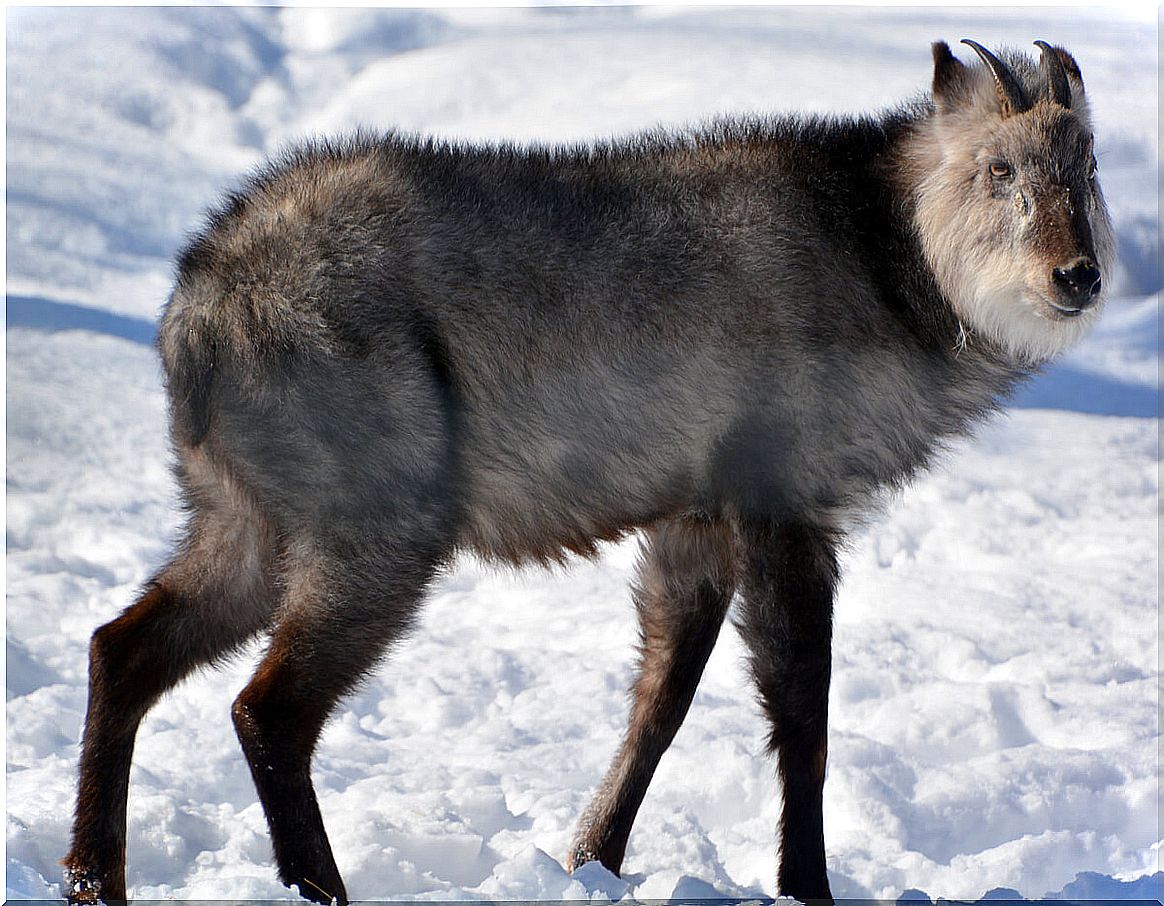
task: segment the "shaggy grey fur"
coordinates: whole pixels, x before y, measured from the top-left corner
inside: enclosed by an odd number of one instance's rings
[[[780,893],[827,899],[821,814],[836,546],[853,520],[927,464],[944,441],[966,433],[1042,361],[1077,337],[1098,309],[1100,273],[1110,259],[1110,229],[1095,177],[1080,70],[1065,51],[1044,46],[1041,66],[1013,52],[969,68],[935,44],[934,96],[872,118],[728,120],[700,130],[569,149],[455,145],[393,134],[306,145],[270,165],[224,206],[185,251],[159,336],[170,398],[178,481],[191,511],[187,538],[132,608],[96,633],[73,848],[67,860],[74,902],[124,899],[125,795],[133,737],[142,715],[166,688],[266,627],[272,643],[254,678],[235,703],[234,717],[270,826],[281,879],[317,901],[346,900],[309,779],[311,752],[329,712],[410,626],[432,577],[462,548],[505,562],[552,561],[639,528],[647,531],[636,601],[643,629],[643,657],[628,734],[568,856],[572,866],[593,857],[618,871],[633,819],[655,766],[683,718],[734,592],[742,593],[741,619],[784,788]]]

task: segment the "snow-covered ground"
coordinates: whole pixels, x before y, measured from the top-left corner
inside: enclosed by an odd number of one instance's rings
[[[835,894],[894,898],[907,890],[971,899],[1003,886],[1027,897],[1159,897],[1159,855],[1158,384],[1157,47],[1155,22],[1095,11],[624,7],[580,10],[10,9],[7,15],[7,888],[11,898],[55,897],[69,828],[90,632],[131,601],[135,588],[165,556],[177,524],[151,324],[167,291],[170,257],[219,190],[282,143],[316,132],[392,126],[472,139],[583,140],[732,111],[861,111],[894,103],[929,84],[929,41],[973,37],[989,45],[1046,38],[1070,46],[1081,62],[1096,115],[1102,178],[1116,219],[1123,261],[1103,327],[1024,394],[1017,409],[953,452],[850,545],[838,604],[826,832]],[[635,629],[626,585],[636,553],[633,540],[565,570],[512,573],[465,560],[439,584],[420,631],[351,699],[323,737],[314,773],[340,866],[353,897],[449,899],[751,896],[773,892],[778,792],[734,632],[724,633],[687,722],[661,766],[632,836],[622,882],[591,865],[571,878],[561,866],[574,826],[622,730]],[[129,803],[129,884],[135,898],[288,897],[275,879],[264,821],[227,715],[259,652],[258,644],[220,671],[196,676],[148,717],[139,737]]]

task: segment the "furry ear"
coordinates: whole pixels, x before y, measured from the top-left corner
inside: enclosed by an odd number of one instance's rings
[[[1084,87],[1080,68],[1074,58],[1067,50],[1060,46],[1054,46],[1053,49],[1064,69],[1071,83],[1072,89],[1082,96]]]
[[[1079,65],[1071,54],[1061,46],[1052,46],[1051,49],[1065,74],[1070,90],[1071,102],[1070,109],[1085,120],[1089,120],[1088,104],[1083,81]]]
[[[1070,83],[1070,79],[1058,50],[1045,41],[1040,40],[1033,43],[1040,48],[1041,54],[1039,63],[1040,73],[1046,84],[1043,90],[1043,95],[1046,99],[1067,109],[1071,108],[1072,93]]]
[[[971,97],[971,82],[969,69],[956,58],[945,41],[939,41],[932,44],[934,67],[932,93],[936,105],[941,112],[947,112],[955,109]]]

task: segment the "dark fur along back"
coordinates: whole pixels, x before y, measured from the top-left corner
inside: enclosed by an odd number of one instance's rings
[[[1008,64],[973,44],[984,65],[972,69],[935,44],[934,98],[874,119],[735,121],[680,135],[655,133],[621,144],[565,149],[457,146],[393,135],[306,146],[259,173],[221,209],[185,252],[160,331],[179,481],[191,516],[182,542],[132,606],[92,637],[89,696],[72,848],[65,860],[70,902],[124,901],[126,792],[136,726],[165,689],[266,631],[271,643],[231,713],[267,819],[280,879],[319,903],[348,900],[310,782],[311,753],[330,712],[413,624],[429,584],[460,548],[505,562],[554,561],[637,529],[644,535],[634,598],[642,640],[627,732],[565,858],[571,869],[593,859],[619,872],[635,816],[659,760],[680,726],[733,598],[783,787],[778,893],[829,900],[822,821],[833,597],[838,579],[837,548],[851,522],[994,407],[1030,369],[1078,337],[1093,319],[1111,246],[1078,67],[1066,52],[1043,44],[1040,66],[1012,53]]]

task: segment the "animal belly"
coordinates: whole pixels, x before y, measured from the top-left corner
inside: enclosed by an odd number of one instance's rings
[[[463,543],[487,558],[516,562],[561,560],[567,552],[593,556],[598,542],[617,539],[629,531],[680,511],[694,498],[689,446],[650,443],[639,433],[632,438],[617,422],[560,422],[551,430],[537,419],[526,418],[518,431],[485,434],[486,441],[471,445],[462,461],[466,486]]]

